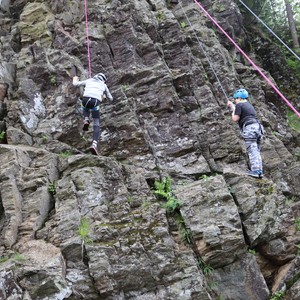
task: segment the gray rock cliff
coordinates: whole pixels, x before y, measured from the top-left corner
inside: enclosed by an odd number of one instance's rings
[[[92,131],[82,132],[81,90],[72,86],[72,77],[76,75],[83,79],[89,77],[84,1],[74,0],[41,1],[37,0],[0,0],[0,162],[0,299],[19,300],[45,299],[170,300],[266,300],[276,293],[284,293],[284,299],[297,300],[300,296],[299,242],[300,198],[300,132],[287,117],[288,107],[253,67],[212,23],[193,1],[133,0],[102,0],[88,1],[88,9],[91,73],[105,72],[114,101],[103,101],[101,105],[101,134],[98,157],[90,155],[87,150],[91,142]],[[255,62],[279,89],[283,89],[293,105],[299,110],[299,81],[288,67],[280,49],[258,31],[245,26],[237,3],[227,0],[206,0],[200,2],[226,31]],[[248,88],[253,103],[266,130],[262,153],[265,175],[263,179],[248,178],[244,173],[248,168],[247,155],[237,127],[232,122],[226,106],[227,98],[240,86]],[[166,198],[157,193],[158,182],[168,190]]]

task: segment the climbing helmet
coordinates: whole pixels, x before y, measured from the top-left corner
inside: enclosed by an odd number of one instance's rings
[[[239,89],[235,91],[233,97],[235,99],[239,98],[246,99],[247,99],[249,95],[246,89]]]
[[[97,74],[93,77],[94,79],[99,80],[106,82],[107,80],[106,76],[104,75],[106,74],[100,73]]]

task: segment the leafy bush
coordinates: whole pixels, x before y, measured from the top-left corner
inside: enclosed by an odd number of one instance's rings
[[[168,201],[163,206],[167,211],[168,213],[172,213],[178,209],[182,206],[182,202],[177,199],[174,197],[172,195],[171,179],[169,177],[167,178],[164,177],[161,181],[155,181],[154,183],[155,189],[154,193],[162,200]]]

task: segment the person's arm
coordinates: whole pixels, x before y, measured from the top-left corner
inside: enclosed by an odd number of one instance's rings
[[[88,80],[80,81],[79,80],[78,76],[74,76],[73,79],[73,85],[75,86],[86,85],[86,81]]]
[[[234,104],[230,101],[227,102],[228,108],[229,106],[232,112],[232,119],[234,122],[238,122],[240,119],[240,115],[235,114],[236,110],[236,105]]]
[[[232,119],[234,122],[238,122],[240,120],[240,116],[235,114],[235,107],[234,110],[232,112]]]
[[[105,88],[105,92],[104,92],[106,97],[111,101],[113,101],[113,98],[107,86]]]

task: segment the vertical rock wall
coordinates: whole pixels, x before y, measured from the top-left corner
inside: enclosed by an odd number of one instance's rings
[[[92,73],[104,72],[108,78],[108,85],[114,97],[114,102],[101,102],[101,137],[99,143],[100,157],[91,156],[87,151],[93,132],[82,133],[81,90],[72,86],[72,77],[76,75],[83,79],[88,77],[88,58],[85,28],[84,2],[79,0],[19,1],[0,1],[0,132],[2,137],[0,147],[0,299],[146,299],[190,299],[263,300],[281,289],[288,299],[297,299],[299,292],[299,272],[297,255],[300,188],[299,132],[292,130],[286,119],[284,106],[276,104],[281,101],[255,70],[212,24],[192,1],[132,0],[88,1],[89,35]],[[261,180],[246,177],[247,158],[243,144],[226,108],[227,98],[240,86],[246,87],[266,129],[262,153],[266,177]],[[238,5],[231,1],[203,1],[202,5],[216,18],[221,25],[261,67],[270,67],[265,72],[275,83],[279,76],[274,70],[275,61],[266,62],[265,52],[259,52],[261,43],[272,50],[271,45],[258,35],[253,53]],[[170,196],[178,205],[172,213],[166,211],[166,199],[154,195],[156,183],[165,178],[171,178]],[[288,80],[292,89],[297,85],[297,80],[291,76]],[[286,65],[283,72],[289,77]],[[275,47],[273,52],[280,53],[279,48]]]

